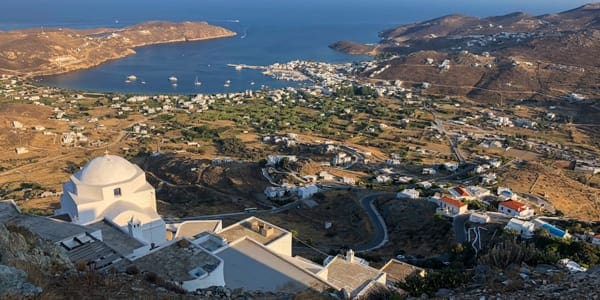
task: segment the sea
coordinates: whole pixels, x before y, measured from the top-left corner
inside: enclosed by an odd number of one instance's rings
[[[69,28],[121,27],[151,20],[182,21],[205,21],[238,32],[236,37],[194,42],[166,44],[137,48],[136,54],[89,69],[36,79],[39,84],[85,91],[149,94],[165,93],[188,94],[234,92],[264,87],[277,88],[296,85],[300,83],[273,79],[256,70],[237,71],[226,64],[264,65],[295,60],[308,60],[338,63],[364,60],[369,58],[343,54],[330,49],[328,45],[341,40],[351,40],[364,43],[378,43],[378,32],[403,24],[425,20],[455,13],[484,17],[522,11],[535,15],[560,12],[585,4],[588,0],[423,0],[416,1],[398,0],[85,0],[20,0],[16,1],[3,1],[0,11],[0,30],[48,27]],[[173,75],[179,79],[177,86],[173,86],[167,79]],[[127,75],[136,75],[138,79],[131,83],[126,83]],[[196,79],[201,82],[200,87],[194,84]],[[231,83],[228,88],[224,84],[228,79]]]

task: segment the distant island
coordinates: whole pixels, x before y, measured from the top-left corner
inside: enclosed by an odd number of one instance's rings
[[[168,43],[205,40],[235,36],[236,33],[222,27],[211,25],[205,22],[187,22],[177,23],[158,21],[152,21],[121,28],[78,29],[56,28],[46,28],[19,30],[0,32],[0,73],[28,76],[53,75],[93,67],[109,61],[135,54],[135,48],[144,46]]]

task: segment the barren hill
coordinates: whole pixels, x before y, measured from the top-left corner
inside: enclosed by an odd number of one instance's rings
[[[582,6],[578,8],[556,14],[550,14],[538,16],[534,16],[521,12],[517,12],[505,15],[482,18],[454,14],[426,21],[404,25],[384,31],[381,36],[386,39],[401,42],[414,39],[474,35],[486,35],[504,32],[521,32],[542,31],[546,32],[561,31],[576,31],[584,29],[600,29],[600,3],[595,3]]]
[[[54,74],[92,67],[110,60],[121,58],[135,53],[134,48],[149,45],[164,43],[192,41],[234,36],[235,32],[203,22],[189,22],[177,23],[154,21],[123,28],[105,28],[89,30],[77,30],[60,28],[19,30],[14,31],[0,32],[0,72],[4,73],[24,75],[43,75]]]
[[[383,39],[375,48],[356,46],[352,42],[337,43],[331,46],[336,50],[354,54],[376,54],[394,58],[381,60],[378,68],[371,68],[362,73],[366,77],[388,80],[401,80],[407,83],[419,84],[424,81],[430,83],[430,92],[466,96],[477,99],[493,99],[502,94],[505,98],[524,99],[535,97],[549,98],[562,96],[572,91],[593,98],[600,96],[598,81],[600,75],[600,26],[600,3],[594,3],[561,13],[535,16],[519,12],[495,17],[481,18],[458,15],[450,15],[427,21],[405,25],[385,31],[381,35]]]

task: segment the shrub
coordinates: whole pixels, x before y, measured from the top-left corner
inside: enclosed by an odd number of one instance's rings
[[[83,272],[88,270],[88,265],[86,261],[80,260],[76,262],[75,265],[76,270],[80,272]]]
[[[437,291],[442,288],[456,288],[469,282],[471,277],[470,272],[459,269],[445,269],[438,271],[433,271],[422,277],[417,274],[414,274],[407,277],[404,282],[399,282],[397,283],[400,288],[406,291],[412,296],[417,297],[423,294],[433,295]]]
[[[159,277],[156,273],[152,272],[149,272],[145,274],[144,277],[145,280],[151,283],[156,283],[158,282],[160,278]]]
[[[140,271],[139,271],[138,267],[134,265],[131,265],[126,268],[126,273],[130,275],[134,275],[139,274]]]
[[[516,237],[511,238],[507,238],[496,244],[484,254],[480,256],[478,262],[481,264],[504,269],[513,264],[519,265],[524,262],[530,265],[535,265],[541,263],[548,263],[553,264],[559,259],[558,254],[548,248],[544,249],[532,243],[522,242],[518,241]]]
[[[182,248],[186,248],[190,246],[191,244],[188,240],[184,239],[177,241],[177,245]]]

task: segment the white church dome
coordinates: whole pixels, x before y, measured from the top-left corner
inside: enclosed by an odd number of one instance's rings
[[[90,185],[108,185],[129,180],[133,178],[138,172],[138,167],[121,157],[107,154],[95,158],[87,164],[84,167],[81,171],[76,174],[76,176],[82,183]]]

